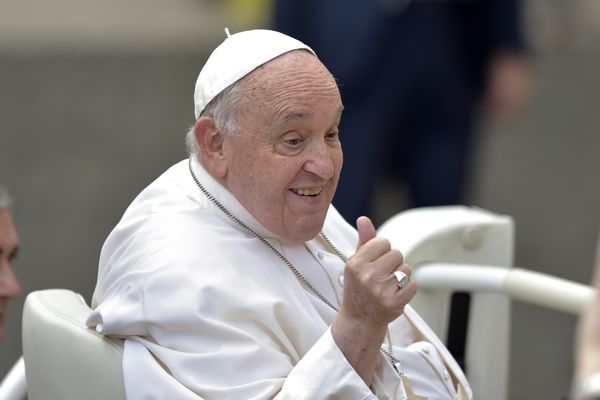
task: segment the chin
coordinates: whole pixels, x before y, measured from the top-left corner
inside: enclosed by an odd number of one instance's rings
[[[318,236],[322,229],[324,224],[324,218],[317,221],[306,221],[306,223],[300,223],[294,230],[293,235],[296,239],[293,241],[302,242],[306,242],[311,240]]]

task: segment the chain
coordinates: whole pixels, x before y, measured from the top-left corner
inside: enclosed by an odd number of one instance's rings
[[[217,200],[201,183],[195,174],[192,167],[192,158],[189,159],[189,169],[194,181],[205,196],[228,217],[249,234],[259,240],[277,256],[280,260],[286,264],[300,282],[324,303],[337,313],[340,310],[312,285],[295,267],[292,263],[265,239],[245,224],[240,220]],[[392,344],[389,329],[386,329],[386,334],[385,338],[389,350],[381,349],[385,354],[392,360],[394,367],[399,374],[402,374],[399,368],[400,362],[393,354]],[[333,250],[336,255],[346,264],[347,258],[336,248],[325,233],[321,232],[321,236]]]
[[[345,263],[347,262],[347,257],[346,257],[336,248],[328,237],[324,232],[322,232],[320,233],[322,237],[327,243],[338,257]]]

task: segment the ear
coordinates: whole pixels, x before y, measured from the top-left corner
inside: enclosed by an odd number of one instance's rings
[[[200,157],[204,165],[211,174],[217,178],[222,178],[226,176],[227,172],[227,161],[224,155],[223,146],[224,137],[216,128],[213,118],[208,116],[203,116],[196,121],[194,128],[194,133],[197,146],[200,153]]]

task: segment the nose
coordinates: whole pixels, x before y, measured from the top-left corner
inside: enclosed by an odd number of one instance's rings
[[[304,165],[304,169],[308,172],[312,173],[323,179],[331,179],[334,174],[334,166],[332,150],[326,143],[320,142],[310,146],[308,153],[308,158]]]
[[[0,265],[0,299],[11,299],[16,297],[21,294],[21,287],[11,267],[10,263],[4,263]]]

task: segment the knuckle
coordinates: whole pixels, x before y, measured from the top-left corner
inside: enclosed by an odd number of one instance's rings
[[[401,261],[402,259],[401,263],[405,263],[403,262],[405,261],[403,253],[400,250],[396,249],[395,249],[399,254]]]
[[[412,273],[412,269],[408,264],[404,263],[400,266],[400,270],[406,274],[406,275],[410,276]]]
[[[382,251],[387,252],[391,250],[391,244],[388,239],[378,237],[374,239],[377,245]]]
[[[409,283],[412,283],[413,290],[414,292],[413,296],[417,293],[418,289],[418,283],[413,280]]]
[[[408,285],[404,288],[404,293],[408,299],[406,302],[407,303],[416,295],[417,291],[417,286],[415,282],[414,281],[410,281]]]
[[[370,285],[370,278],[369,274],[360,274],[362,275],[358,276],[358,281],[361,286],[366,287],[368,288]]]
[[[404,258],[402,254],[399,250],[395,249],[391,249],[391,255],[393,258],[394,262],[398,264],[399,265],[403,264],[404,260]]]
[[[354,257],[349,258],[347,262],[346,263],[346,269],[352,271],[356,271],[358,270],[361,263],[358,257],[354,256]]]

